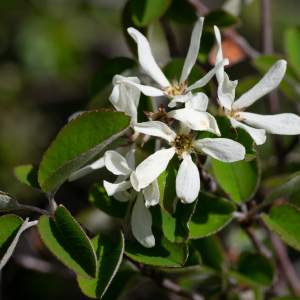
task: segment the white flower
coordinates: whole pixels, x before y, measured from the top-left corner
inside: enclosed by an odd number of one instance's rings
[[[155,246],[155,239],[152,232],[152,216],[148,208],[151,206],[158,204],[160,195],[157,180],[153,180],[146,188],[139,192],[132,211],[131,222],[132,231],[135,238],[144,246],[148,248]],[[119,175],[114,183],[110,183],[106,181],[103,181],[104,186],[109,196],[114,196],[114,198],[122,202],[128,201],[131,197],[127,190],[131,188],[132,184],[130,180],[127,180],[134,170],[135,166],[135,150],[130,150],[126,155],[126,159],[121,155],[114,151],[107,151],[104,156],[105,165],[107,169],[116,175]]]
[[[199,140],[195,140],[195,135],[189,134],[190,130],[186,125],[186,131],[176,134],[172,129],[162,122],[154,121],[140,123],[135,126],[135,130],[150,135],[160,137],[169,142],[172,148],[160,150],[151,155],[139,165],[131,175],[131,182],[133,186],[137,191],[148,186],[153,181],[165,170],[169,162],[176,153],[179,157],[183,159],[178,172],[176,180],[176,193],[183,203],[191,203],[197,198],[200,188],[200,181],[199,172],[191,157],[191,153],[193,153],[196,148],[215,158],[224,162],[232,162],[244,159],[245,153],[245,148],[240,144],[229,139],[217,138],[218,139],[207,138]]]
[[[148,96],[153,96],[153,97],[166,95],[171,101],[168,107],[175,107],[177,102],[185,102],[193,97],[191,90],[202,87],[207,84],[212,77],[213,77],[217,70],[229,63],[227,59],[222,60],[217,66],[210,71],[201,79],[196,82],[187,88],[188,78],[189,74],[197,59],[204,18],[200,18],[193,29],[190,45],[188,52],[180,78],[179,83],[174,78],[172,86],[156,63],[153,57],[150,46],[145,36],[143,36],[140,32],[133,28],[128,28],[128,32],[137,43],[139,60],[140,64],[147,74],[153,78],[159,85],[161,89],[153,88],[155,87],[144,86],[128,80],[122,80],[122,82],[128,86],[135,87]]]
[[[300,134],[300,117],[294,114],[288,113],[264,116],[257,114],[244,112],[244,110],[257,100],[277,87],[281,81],[285,73],[287,64],[285,60],[279,60],[274,64],[264,76],[256,85],[234,102],[235,94],[235,88],[237,84],[237,81],[230,81],[223,68],[219,69],[216,74],[219,85],[218,90],[218,99],[231,123],[232,126],[236,128],[240,127],[247,131],[251,136],[257,145],[263,144],[266,140],[266,132],[276,134],[292,135],[296,134]],[[218,45],[216,55],[216,64],[223,59],[223,56],[221,46],[221,36],[218,28],[215,25],[215,34]],[[257,128],[253,128],[238,121],[242,121]]]

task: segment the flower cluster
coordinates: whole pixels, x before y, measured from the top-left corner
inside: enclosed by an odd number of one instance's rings
[[[160,194],[157,178],[166,169],[172,157],[177,156],[181,163],[176,178],[176,196],[184,203],[191,203],[197,199],[200,189],[200,169],[199,159],[200,155],[207,155],[223,162],[229,163],[245,159],[246,150],[243,145],[230,139],[222,138],[216,119],[210,113],[206,112],[209,99],[205,93],[192,93],[193,90],[205,86],[215,74],[218,82],[218,100],[223,114],[228,117],[233,128],[243,128],[253,139],[258,146],[266,141],[266,132],[281,134],[300,134],[300,117],[293,114],[284,114],[265,116],[243,112],[247,107],[278,86],[284,75],[286,68],[286,63],[283,59],[276,62],[258,84],[234,102],[235,88],[238,81],[231,81],[224,70],[224,66],[228,64],[228,59],[223,59],[220,31],[215,26],[215,33],[217,42],[216,63],[215,67],[192,85],[188,86],[188,77],[197,59],[200,45],[200,40],[204,19],[200,18],[193,30],[189,49],[179,81],[175,78],[171,84],[156,63],[152,55],[150,46],[147,40],[140,32],[133,28],[129,28],[128,32],[137,43],[140,66],[158,84],[159,88],[142,85],[137,77],[124,77],[120,75],[116,75],[113,80],[113,91],[109,99],[116,109],[123,112],[132,117],[128,144],[113,151],[107,151],[104,156],[94,163],[74,173],[69,179],[74,180],[97,168],[105,167],[114,174],[118,176],[114,184],[104,181],[104,186],[108,194],[119,201],[132,201],[131,226],[134,237],[144,246],[149,248],[155,246],[155,239],[152,233],[152,216],[149,210],[150,206],[159,204]],[[138,123],[137,115],[139,100],[141,92],[150,97],[166,96],[169,101],[168,107],[173,108],[179,106],[184,108],[174,109],[168,112],[162,107],[156,112],[145,112],[149,119],[148,122]],[[148,140],[152,137],[163,139],[166,147],[159,149],[142,161],[139,165],[135,168],[135,145]],[[214,134],[217,138],[197,138],[202,130]],[[130,188],[136,192],[130,193]],[[258,129],[249,126],[259,127]]]

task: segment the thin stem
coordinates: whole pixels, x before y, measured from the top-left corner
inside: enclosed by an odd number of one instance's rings
[[[49,212],[45,210],[41,209],[37,207],[24,205],[20,205],[15,209],[23,209],[35,211],[43,215],[46,215],[51,216],[53,215]]]
[[[298,296],[300,290],[299,285],[299,281],[296,274],[294,269],[290,261],[287,253],[287,249],[285,245],[277,236],[272,233],[270,233],[270,238],[275,252],[279,263],[289,285],[293,293],[293,295]]]
[[[175,35],[174,35],[169,22],[167,18],[166,17],[162,17],[160,20],[160,22],[164,31],[168,45],[170,53],[171,58],[181,57],[177,47],[176,42]]]

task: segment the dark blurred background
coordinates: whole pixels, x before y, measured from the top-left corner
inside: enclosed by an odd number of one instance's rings
[[[105,60],[118,56],[134,57],[127,45],[121,28],[121,11],[127,1],[119,0],[1,0],[0,6],[0,189],[14,196],[23,204],[34,205],[45,208],[48,202],[44,196],[20,183],[13,175],[13,168],[19,165],[40,162],[44,153],[59,131],[67,122],[68,117],[74,112],[87,109],[90,98],[90,83],[94,73]],[[46,300],[75,299],[87,299],[80,291],[75,281],[52,275],[46,275],[20,267],[13,258],[4,269],[2,274],[0,300],[19,299],[42,299]],[[56,199],[59,204],[63,203],[83,223],[90,219],[89,227],[103,232],[112,232],[118,223],[102,213],[91,210],[88,200],[88,187],[95,182],[100,182],[103,177],[114,178],[106,170],[102,169],[73,183],[66,182],[57,193]],[[299,25],[300,0],[272,0],[272,20],[274,40],[274,52],[286,55],[285,40],[287,29]],[[258,52],[262,52],[261,31],[261,4],[259,0],[249,1],[240,14],[241,23],[236,29]],[[154,56],[159,64],[163,65],[171,60],[161,24],[158,20],[152,25],[151,44]],[[39,251],[44,247],[40,244],[35,228],[25,233],[18,246],[22,253],[41,255]],[[247,76],[259,73],[252,67],[250,60],[246,58],[228,69],[231,79],[242,81]],[[179,49],[184,56],[188,47],[192,25],[183,25],[170,22],[177,40]],[[267,143],[258,149],[262,160],[262,165],[267,174],[272,173],[272,169],[276,164],[276,158],[273,154],[270,137]],[[299,106],[299,100],[291,99],[280,92],[280,106],[282,111],[295,112],[295,107]],[[155,299],[155,292],[147,292],[150,288],[142,285],[138,293],[133,293],[130,299]],[[225,1],[207,0],[202,2],[209,10],[221,8]],[[296,150],[291,160],[294,165],[294,171],[298,170],[300,160]],[[251,111],[259,110],[265,112],[265,103],[256,103]],[[33,219],[39,216],[34,213],[19,211],[22,217],[29,216]],[[102,106],[92,108],[111,107],[107,101],[108,92],[101,102]],[[51,258],[51,253],[43,259],[50,260],[60,267],[60,263]],[[90,217],[92,212],[99,223],[95,225]],[[291,137],[284,137],[283,142],[288,143]],[[159,299],[169,299],[161,295]]]

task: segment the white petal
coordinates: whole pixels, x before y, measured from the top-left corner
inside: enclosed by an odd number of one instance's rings
[[[107,169],[111,172],[116,175],[129,175],[133,171],[128,165],[125,158],[121,155],[115,151],[113,151],[109,150],[111,151],[106,151],[104,155],[105,165]]]
[[[223,77],[223,81],[222,79],[218,87],[218,98],[220,102],[223,106],[229,110],[231,110],[231,107],[233,102],[235,98],[235,89],[238,82],[237,80],[233,81],[229,80],[229,78],[226,72],[224,72]]]
[[[130,181],[126,181],[119,183],[116,184],[110,183],[104,180],[103,182],[104,188],[105,188],[108,195],[108,196],[112,196],[114,194],[118,192],[122,192],[127,190],[128,189],[132,187],[132,186]]]
[[[264,129],[256,129],[239,122],[232,118],[229,118],[232,126],[235,128],[241,128],[248,132],[249,134],[257,145],[260,145],[265,143],[266,139],[266,133]]]
[[[160,137],[170,142],[174,140],[176,136],[176,134],[170,127],[163,123],[159,121],[151,121],[147,122],[139,123],[134,127],[134,130],[142,133],[154,136]]]
[[[197,22],[193,30],[192,34],[189,48],[188,52],[184,65],[179,83],[183,83],[188,77],[190,73],[191,70],[195,64],[199,51],[200,41],[203,25],[204,19],[202,16]]]
[[[167,113],[168,118],[174,118],[184,123],[191,128],[195,130],[199,130],[203,131],[203,130],[211,132],[219,136],[221,135],[216,121],[214,117],[208,113],[206,112],[198,111],[191,109],[183,108],[185,109],[178,109]]]
[[[123,105],[123,109],[121,110],[117,109],[120,111],[126,112],[125,113],[125,114],[132,117],[131,122],[131,127],[133,127],[136,125],[137,121],[137,109],[132,98],[129,95],[124,85],[123,84],[119,84],[120,88],[119,100]]]
[[[183,156],[183,160],[180,166],[176,179],[176,191],[177,197],[181,199],[185,203],[191,203],[197,199],[200,189],[200,179],[199,172],[196,166],[192,160],[190,154],[184,153]]]
[[[228,59],[224,59],[219,63],[211,70],[202,78],[186,89],[187,92],[197,88],[204,87],[202,86],[206,85],[219,69],[223,67],[224,65],[228,65],[229,62]]]
[[[123,84],[129,87],[138,89],[139,90],[144,94],[148,96],[156,97],[161,96],[165,96],[164,92],[161,90],[153,87],[141,85],[124,79],[124,80],[118,82]]]
[[[214,26],[214,29],[217,43],[216,56],[215,64],[217,65],[219,62],[223,60],[222,46],[221,39],[221,35],[219,30],[218,27]],[[223,79],[224,75],[224,68],[220,68],[216,73],[217,80],[219,84],[220,84]]]
[[[160,196],[160,194],[157,179],[156,179],[149,185],[143,189],[143,191],[145,199],[145,204],[147,208],[148,208],[157,204],[158,204]]]
[[[86,111],[79,111],[75,112],[68,117],[68,122],[69,122],[73,119],[74,119],[78,116],[84,113]]]
[[[152,232],[152,216],[148,208],[146,208],[142,193],[141,191],[138,195],[136,202],[134,205],[132,212],[131,223],[132,231],[134,236],[140,244],[147,248],[152,248],[155,244],[155,240],[154,236]]]
[[[248,113],[240,113],[241,118],[245,118],[244,122],[252,126],[265,129],[268,133],[288,135],[295,135],[300,134],[300,117],[294,114],[288,113],[279,114],[275,115],[267,115],[265,116],[257,114],[252,113]]]
[[[136,172],[134,171],[133,171],[130,176],[130,180],[133,187],[136,191],[140,191],[138,180],[136,176]]]
[[[258,83],[254,87],[244,94],[236,101],[234,103],[232,107],[235,109],[239,108],[241,109],[249,106],[253,103],[258,99],[265,95],[277,87],[281,81],[285,73],[287,64],[286,60],[280,60],[275,63]]]
[[[130,194],[126,191],[120,191],[122,192],[117,192],[113,194],[113,197],[117,200],[121,202],[126,202],[131,198]]]
[[[176,107],[176,104],[177,102],[184,103],[192,99],[193,98],[193,94],[190,92],[186,93],[188,94],[176,96],[169,102],[168,106],[171,108]]]
[[[195,94],[194,94],[192,99],[191,99],[185,103],[185,108],[189,109],[193,109],[202,111],[206,111],[207,109],[208,104],[209,100],[206,94],[202,93],[197,93]]]
[[[156,63],[153,57],[150,46],[146,37],[141,34],[140,32],[133,28],[128,28],[127,30],[128,32],[133,38],[136,42],[138,47],[138,55],[140,64],[145,71],[160,85],[164,87],[170,86],[170,84],[161,70]]]
[[[122,102],[120,105],[119,100],[119,95],[120,93],[119,84],[117,85],[115,85],[111,94],[109,98],[110,101],[113,105],[118,111],[122,111],[123,110],[123,106]],[[117,74],[116,76],[118,76]]]
[[[243,160],[245,156],[245,150],[244,146],[239,143],[229,139],[223,138],[217,138],[213,139],[209,138],[203,138],[205,139],[195,140],[191,143],[197,148],[216,159],[217,159],[223,162],[233,162]]]
[[[68,179],[68,181],[72,181],[77,180],[77,179],[82,177],[92,172],[97,169],[104,167],[104,157],[101,157],[101,158],[93,163],[94,164],[88,165],[78,170],[71,175]]]
[[[144,188],[154,181],[166,168],[169,162],[175,154],[175,150],[172,146],[172,148],[160,150],[151,155],[138,166],[134,174],[135,180],[139,183],[135,188],[138,192],[142,188]]]
[[[130,150],[126,153],[125,158],[127,162],[130,169],[134,170],[135,168],[135,149],[132,149]]]

